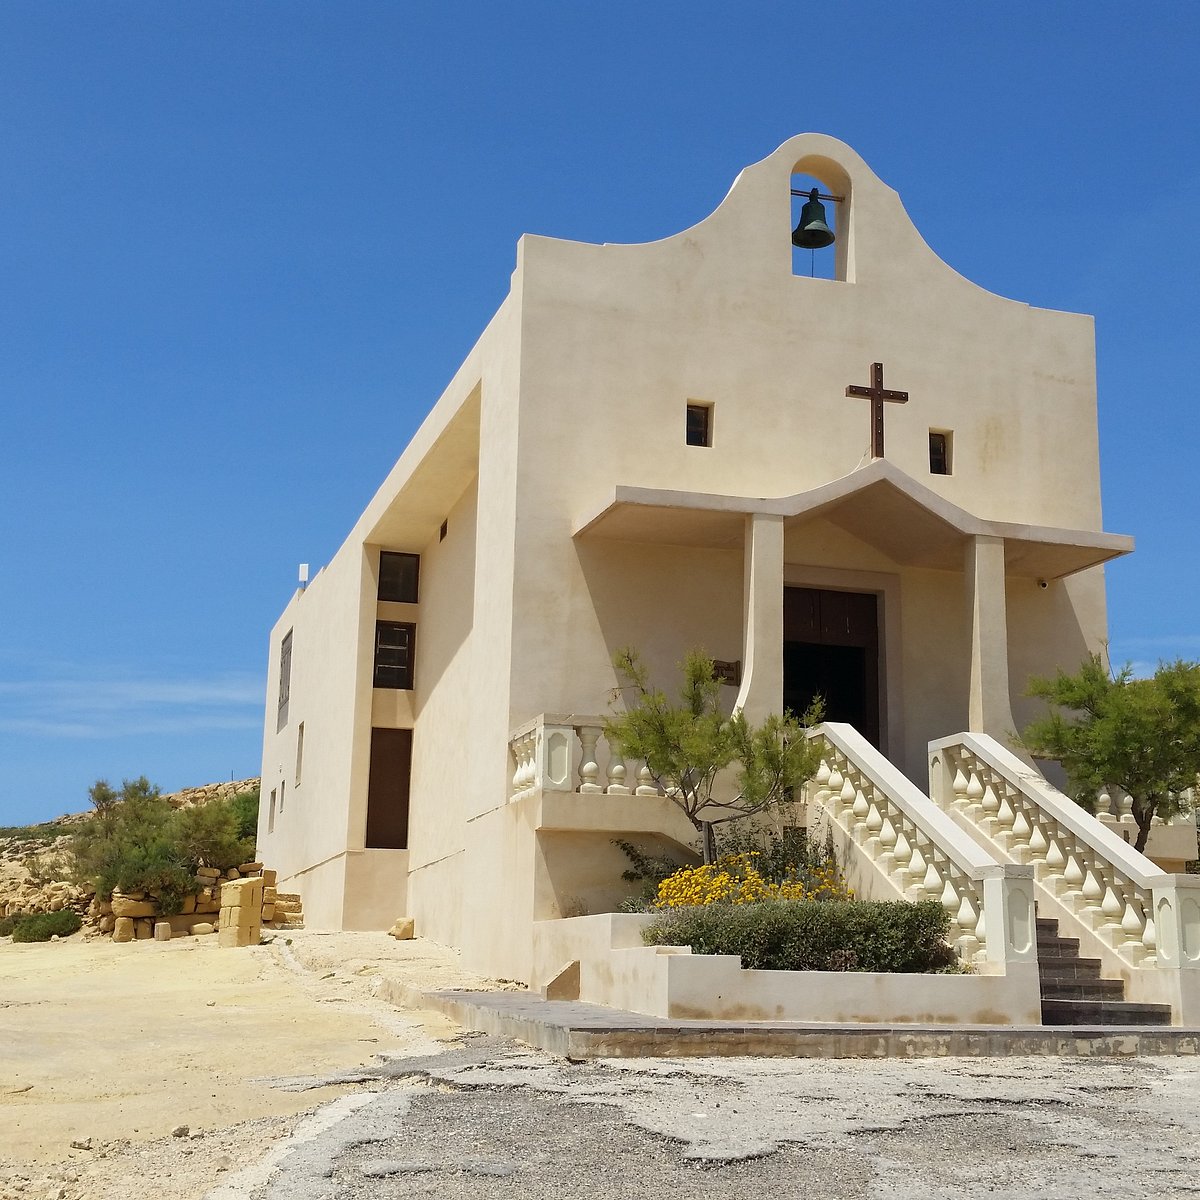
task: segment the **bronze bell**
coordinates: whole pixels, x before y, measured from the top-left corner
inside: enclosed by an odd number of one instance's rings
[[[835,241],[835,233],[828,227],[825,207],[818,199],[818,188],[813,188],[801,211],[800,219],[792,235],[792,242],[796,247],[813,249],[827,247]]]

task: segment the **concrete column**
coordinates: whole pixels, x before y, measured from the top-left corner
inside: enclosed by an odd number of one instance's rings
[[[745,520],[744,567],[744,628],[742,682],[735,705],[752,723],[760,723],[769,713],[782,713],[783,694],[784,518],[780,516],[750,513]]]
[[[1003,538],[991,536],[976,536],[968,540],[964,568],[967,601],[971,622],[971,660],[968,729],[972,732],[989,734],[1006,746],[1016,727],[1011,710],[1008,665],[1008,639],[1005,592],[1005,550]]]

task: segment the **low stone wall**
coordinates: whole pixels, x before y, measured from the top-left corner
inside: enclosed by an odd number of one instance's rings
[[[256,906],[256,929],[294,927],[300,912],[299,897],[276,893],[276,871],[264,868],[262,863],[247,863],[222,873],[216,869],[203,867],[197,870],[195,893],[184,898],[181,913],[162,915],[158,899],[152,893],[138,892],[128,893],[114,892],[110,901],[93,900],[88,915],[102,935],[111,935],[115,942],[206,935],[218,932],[223,906],[223,889],[234,882],[250,884],[247,894],[254,893]]]

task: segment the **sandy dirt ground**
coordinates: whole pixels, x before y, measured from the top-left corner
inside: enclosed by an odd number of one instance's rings
[[[383,934],[291,931],[268,944],[241,950],[219,950],[214,937],[117,945],[99,938],[20,946],[0,939],[0,1196],[85,1200],[142,1196],[199,1197],[228,1170],[263,1153],[306,1112],[346,1091],[345,1084],[296,1094],[262,1086],[260,1078],[347,1070],[386,1057],[436,1053],[457,1031],[438,1015],[404,1011],[375,998],[380,980],[391,974],[419,988],[489,985],[459,968],[455,952],[421,941],[398,943]]]

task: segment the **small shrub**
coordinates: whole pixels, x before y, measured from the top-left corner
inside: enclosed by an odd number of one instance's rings
[[[667,910],[642,931],[645,944],[689,945],[697,954],[737,954],[744,968],[751,969],[926,973],[951,969],[957,960],[945,940],[950,918],[939,902],[829,902],[770,900],[747,904],[716,904]]]
[[[256,838],[260,803],[260,789],[256,788],[249,791],[237,793],[229,802],[236,821],[236,836],[240,839],[254,842]],[[251,850],[251,858],[256,853]]]
[[[37,914],[25,916],[17,921],[12,931],[13,942],[38,942],[49,941],[54,935],[67,936],[79,930],[83,924],[77,912],[67,909],[54,912]]]
[[[33,914],[22,912],[17,912],[0,919],[0,937],[11,936],[17,923]]]

